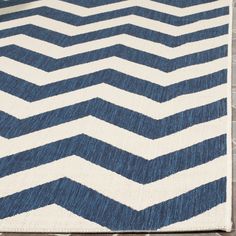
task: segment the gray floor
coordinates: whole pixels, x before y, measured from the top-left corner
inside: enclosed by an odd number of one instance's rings
[[[236,236],[236,227],[235,229],[236,223],[236,0],[234,0],[234,10],[233,31],[233,76],[232,91],[233,105],[232,103],[233,115],[233,167],[233,207],[234,223],[233,228],[233,232],[229,233],[218,232],[200,233],[182,234],[184,233],[176,234],[158,234],[158,236],[165,236],[163,235],[170,236],[175,236],[173,235],[180,236]],[[27,234],[22,234],[4,233],[5,234],[1,234],[1,236],[24,236]],[[71,236],[80,236],[85,235],[85,234],[74,234]],[[28,234],[26,235],[29,236],[38,236],[38,234]],[[45,234],[44,234],[40,234],[40,236],[50,236]],[[131,234],[125,234],[125,236],[129,236]],[[65,236],[69,236],[69,234],[64,234]],[[101,236],[106,234],[99,234]],[[152,233],[151,236],[156,235]],[[141,236],[143,234],[137,234]],[[58,234],[54,234],[55,235],[60,235]],[[52,236],[53,234],[49,234]],[[146,234],[146,235],[150,235],[150,234]]]

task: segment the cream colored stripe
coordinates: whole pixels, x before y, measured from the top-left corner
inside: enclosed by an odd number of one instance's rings
[[[0,179],[0,188],[1,190],[0,197],[3,197],[31,188],[65,177],[84,185],[112,199],[128,206],[136,210],[141,210],[154,205],[178,196],[202,185],[225,176],[226,170],[226,157],[224,156],[205,164],[179,172],[163,179],[145,185],[137,183],[122,176],[76,156],[71,156],[66,158],[43,165],[7,176]]]
[[[221,219],[225,219],[226,209],[226,203],[223,203],[203,213],[184,221],[175,223],[171,225],[167,226],[164,227],[157,231],[163,232],[167,232],[186,231],[195,231],[216,230],[226,230],[226,226],[224,221]]]
[[[55,204],[53,204],[44,207],[19,214],[4,219],[0,219],[0,227],[1,231],[8,232],[41,232],[39,233],[46,232],[64,232],[68,233],[69,232],[88,231],[92,232],[105,231],[110,231],[109,229],[100,225],[85,219]]]
[[[206,90],[190,94],[184,95],[163,103],[159,103],[143,96],[122,90],[106,84],[101,84],[60,95],[47,98],[34,102],[28,102],[0,90],[0,101],[5,101],[0,104],[0,110],[5,112],[17,118],[22,119],[37,115],[49,111],[86,101],[95,98],[100,98],[104,100],[125,108],[138,112],[155,119],[161,119],[182,111],[211,103],[221,99],[227,97],[227,85],[225,84]]]
[[[133,15],[125,16],[120,17],[103,21],[92,23],[80,26],[76,26],[66,23],[55,20],[45,17],[36,15],[18,19],[16,19],[0,23],[0,30],[3,30],[11,28],[25,25],[30,24],[70,36],[80,35],[83,34],[100,30],[127,24],[130,24],[144,28],[155,31],[160,32],[174,36],[178,36],[202,30],[219,26],[223,25],[228,23],[229,19],[228,15],[206,20],[198,21],[187,25],[179,26],[175,26],[142,17]]]
[[[90,116],[66,123],[65,123],[18,137],[10,139],[0,137],[0,148],[1,146],[0,158],[23,151],[28,150],[53,142],[74,136],[81,134],[87,134],[87,135],[100,140],[121,149],[150,160],[162,155],[190,146],[207,139],[226,133],[226,126],[227,118],[226,116],[218,119],[196,125],[170,135],[154,140],[149,139],[139,135],[96,118]]]
[[[68,79],[92,73],[102,70],[107,69],[112,69],[128,75],[148,81],[162,86],[166,86],[183,81],[194,78],[210,74],[223,69],[227,68],[227,58],[221,58],[207,63],[194,65],[178,69],[172,72],[167,73],[144,65],[139,64],[116,57],[112,57],[96,61],[65,68],[61,69],[51,72],[46,72],[42,70],[8,58],[4,57],[0,57],[0,71],[4,72],[16,77],[32,83],[38,85],[44,85]],[[18,68],[14,70],[11,68]]]
[[[0,39],[0,47],[8,46],[12,44],[56,59],[64,58],[70,56],[91,51],[100,49],[120,44],[130,48],[146,52],[169,59],[173,59],[179,57],[215,48],[223,45],[228,43],[228,36],[224,35],[219,37],[207,39],[182,45],[178,47],[174,48],[169,47],[159,43],[155,43],[150,41],[135,37],[124,34],[119,35],[92,41],[71,46],[67,47],[61,47],[51,43],[30,37],[25,35],[21,35],[11,36],[6,38]],[[145,47],[142,46],[145,45]]]
[[[147,0],[143,1],[137,0],[129,0],[116,3],[108,4],[101,6],[90,8],[83,7],[78,5],[71,4],[66,2],[54,0],[43,0],[29,3],[21,4],[15,6],[7,7],[0,9],[0,15],[2,15],[36,8],[46,6],[55,9],[73,14],[80,16],[89,16],[116,10],[123,9],[130,7],[137,6],[143,7],[147,9],[154,10],[162,12],[176,16],[184,16],[201,12],[215,9],[223,7],[228,6],[228,0],[223,0],[215,2],[208,3],[183,8],[176,7],[156,2]]]

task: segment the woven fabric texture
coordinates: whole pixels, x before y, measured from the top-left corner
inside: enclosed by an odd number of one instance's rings
[[[0,231],[43,232],[119,232],[168,231],[231,230],[231,189],[232,173],[231,142],[231,74],[232,0],[38,0],[0,1]]]

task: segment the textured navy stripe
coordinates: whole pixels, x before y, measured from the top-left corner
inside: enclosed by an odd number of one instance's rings
[[[0,159],[0,178],[17,172],[36,167],[40,165],[64,158],[72,155],[76,155],[80,158],[82,158],[119,174],[141,184],[145,184],[167,177],[180,171],[194,167],[208,162],[226,154],[226,134],[206,140],[186,148],[161,156],[149,161],[140,157],[117,148],[101,141],[85,135],[80,135],[55,142],[37,148],[12,155]]]
[[[63,0],[64,2],[68,2],[73,4],[90,8],[118,2],[123,1],[125,0]],[[180,0],[182,1],[176,0],[154,0],[154,1],[162,3],[169,5],[175,6],[183,8],[184,7],[186,7],[212,2],[217,0]],[[24,3],[28,3],[33,2],[38,0],[21,0],[19,3],[19,0],[10,0],[8,1],[1,1],[0,4],[0,8],[12,6],[17,5]]]
[[[167,5],[170,5],[180,7],[187,7],[196,5],[200,4],[209,3],[217,0],[154,0],[154,2],[158,2],[163,3]],[[100,6],[105,4],[114,3],[112,2],[117,2],[120,0],[64,0],[65,2],[69,2],[74,4],[83,6],[87,7],[91,7]],[[203,6],[204,8],[204,5]]]
[[[61,1],[73,3],[73,4],[90,8],[91,7],[101,6],[104,5],[119,2],[120,2],[125,0],[77,0],[73,1],[65,0],[61,0]],[[1,1],[0,4],[0,8],[12,6],[16,6],[25,3],[29,3],[39,1],[37,0],[10,0],[6,1]]]
[[[168,135],[197,124],[219,118],[227,114],[227,100],[224,99],[202,106],[184,111],[162,119],[158,120],[148,117],[144,115],[110,103],[106,102],[101,99],[96,98],[88,101],[51,111],[38,115],[21,120],[18,119],[3,112],[0,112],[0,135],[7,138],[11,138],[15,137],[60,124],[91,115],[105,121],[151,139],[156,139]]]
[[[224,0],[139,0],[133,2],[120,0],[58,0],[67,8],[65,12],[62,6],[57,9],[49,5],[51,0],[44,0],[37,3],[33,0],[0,0],[0,29],[0,58],[2,62],[0,74],[0,96],[6,99],[0,112],[0,137],[2,145],[6,144],[0,152],[0,177],[3,194],[0,189],[0,221],[5,222],[0,229],[16,230],[15,222],[22,212],[28,214],[32,231],[38,231],[41,227],[37,225],[43,216],[31,217],[35,210],[43,207],[55,216],[54,208],[46,207],[52,204],[60,206],[61,214],[72,214],[75,220],[81,218],[88,220],[87,231],[97,231],[103,226],[116,232],[153,231],[164,227],[179,222],[184,223],[176,226],[176,230],[190,230],[189,225],[184,224],[187,219],[194,223],[194,216],[199,216],[199,222],[190,229],[197,230],[209,227],[204,220],[205,212],[214,218],[220,218],[225,212],[218,211],[214,217],[211,213],[222,207],[227,199],[227,171],[222,169],[218,176],[214,175],[218,165],[228,161],[228,128],[220,123],[228,117],[228,98],[227,94],[228,68],[224,64],[228,56],[228,42],[219,41],[218,45],[210,44],[221,38],[228,39],[230,18],[230,5]],[[134,197],[135,192],[122,192],[118,185],[117,193],[128,195],[124,198],[117,197],[111,191],[115,183],[112,178],[107,183],[95,181],[107,173],[116,176],[117,182],[122,181],[133,184],[138,195]],[[53,219],[44,230],[50,230],[52,225],[57,232],[86,229],[79,225],[67,224],[72,216],[68,216],[68,222],[64,220],[59,222]],[[85,171],[83,167],[85,162],[87,176],[82,180],[69,174],[56,164],[64,163],[78,173]],[[46,54],[43,50],[26,49],[23,44],[27,44],[27,37],[31,41],[38,38],[39,47],[51,43]],[[69,47],[74,46],[78,49],[86,43],[96,45],[97,40],[106,42],[103,46],[89,47],[72,52]],[[213,172],[199,178],[191,174],[198,170],[209,169],[211,165]],[[187,187],[179,188],[177,181],[180,175],[189,179]],[[228,220],[220,226],[215,221],[209,228],[216,229],[229,229]],[[183,102],[196,96],[202,98],[190,107]],[[55,20],[57,26],[64,23],[64,29],[58,30],[46,25]],[[39,19],[40,23],[34,20],[16,28],[16,25],[26,18]],[[132,38],[146,41],[140,47],[132,46]],[[118,22],[102,29],[95,25],[113,21]],[[143,146],[144,150],[138,152],[136,139],[147,144]],[[148,42],[156,47],[155,51],[146,50],[145,43]],[[113,104],[113,98],[118,99],[124,95],[121,105]],[[24,185],[26,173],[30,173],[32,180]],[[171,52],[167,54],[157,50],[166,46]],[[156,25],[163,24],[168,27],[156,27],[149,29],[152,22]],[[30,230],[22,222],[18,222],[23,231]],[[153,107],[145,107],[145,100],[153,103]],[[9,106],[15,101],[19,102],[19,108]],[[209,65],[217,65],[222,62],[221,68],[210,68]],[[20,72],[16,65],[24,67],[26,71]],[[213,124],[220,124],[216,131],[212,130]],[[40,18],[46,19],[41,27],[35,25],[41,23]],[[126,19],[127,24],[119,23],[120,18]],[[112,37],[126,35],[129,43],[123,42],[126,37]],[[131,73],[142,69],[142,75]],[[214,91],[223,90],[221,95],[214,94]],[[48,167],[53,175],[46,176]],[[129,101],[139,94],[137,101]],[[16,66],[9,69],[10,61]],[[97,69],[91,66],[95,64],[100,65]],[[57,44],[58,50],[51,52]],[[20,35],[21,42],[15,43]],[[95,229],[89,224],[96,223]],[[103,88],[107,95],[103,97]],[[59,168],[59,175],[54,173]],[[167,193],[166,188],[173,189]],[[15,8],[3,9],[8,6]],[[140,206],[140,199],[144,200]]]
[[[32,25],[28,25],[2,30],[0,32],[0,38],[3,38],[11,36],[20,34],[27,35],[31,37],[46,41],[64,47],[73,45],[98,39],[100,39],[122,34],[125,34],[152,41],[160,43],[170,47],[176,47],[188,43],[210,38],[212,38],[227,34],[228,34],[228,24],[212,28],[178,36],[173,36],[132,25],[127,24],[122,26],[114,27],[110,28],[75,36],[68,36],[45,29]]]
[[[62,0],[65,2],[67,2],[77,5],[89,8],[100,6],[108,4],[110,4],[120,2],[125,0]],[[129,0],[126,0],[127,1]]]
[[[9,0],[7,1],[0,1],[0,9],[6,7],[14,6],[19,5],[24,3],[28,3],[37,1],[39,0],[19,0],[21,1],[17,0]]]
[[[83,53],[71,56],[66,57],[61,59],[54,59],[49,57],[26,49],[13,45],[10,46],[0,47],[0,56],[4,56],[35,67],[43,70],[49,72],[68,67],[76,65],[90,62],[114,56],[130,61],[147,66],[158,69],[165,72],[171,72],[180,68],[198,64],[204,63],[227,56],[227,50],[228,46],[224,45],[216,48],[183,56],[173,59],[167,59],[163,57],[155,55],[145,52],[134,49],[121,45],[117,45]]]
[[[214,2],[218,0],[152,0],[152,1],[161,3],[174,6],[182,8],[188,7],[201,4],[206,4],[207,3]],[[204,5],[203,5],[203,7],[204,9]],[[77,0],[73,0],[75,1]]]
[[[85,186],[66,178],[63,178],[58,180],[17,193],[0,199],[0,219],[4,218],[35,209],[55,203],[60,206],[82,217],[91,221],[107,227],[112,230],[155,230],[161,227],[177,222],[189,219],[218,205],[226,201],[226,178],[222,178],[199,187],[179,196],[161,203],[152,206],[140,211],[135,210],[109,198]]]
[[[131,7],[99,14],[85,17],[78,16],[67,12],[64,12],[63,9],[59,10],[47,7],[38,8],[11,13],[4,15],[0,16],[0,22],[2,22],[14,19],[35,15],[39,15],[63,22],[73,25],[77,26],[84,25],[101,21],[112,19],[119,17],[130,15],[135,15],[162,22],[177,26],[185,25],[199,21],[218,17],[230,14],[229,13],[229,7],[224,7],[207,11],[205,11],[186,16],[180,17],[152,10],[147,9],[140,7]]]
[[[171,85],[165,87],[146,81],[109,69],[62,81],[57,82],[43,86],[38,86],[14,77],[6,73],[0,72],[0,90],[21,98],[30,102],[35,101],[53,96],[98,84],[105,83],[129,92],[141,95],[149,98],[155,101],[161,102],[165,102],[182,95],[198,92],[207,89],[209,89],[227,82],[227,71],[226,69],[204,76],[184,81]]]

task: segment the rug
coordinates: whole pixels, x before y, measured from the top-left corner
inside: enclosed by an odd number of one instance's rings
[[[231,230],[231,94],[231,49],[232,1],[225,0],[22,0],[0,0],[0,232],[147,232],[158,231],[163,232],[180,231]]]

